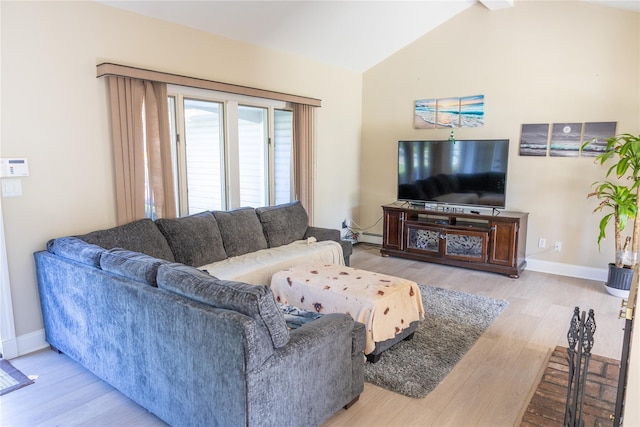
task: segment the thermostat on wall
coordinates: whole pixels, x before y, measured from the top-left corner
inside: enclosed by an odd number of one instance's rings
[[[0,158],[0,177],[22,177],[29,176],[28,163],[27,158]]]

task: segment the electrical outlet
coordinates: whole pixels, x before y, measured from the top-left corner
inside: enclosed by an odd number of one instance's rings
[[[540,238],[538,242],[538,247],[541,248],[545,248],[546,246],[546,239],[544,238]]]
[[[561,251],[562,249],[562,242],[558,241],[556,241],[554,245],[554,250],[557,251]]]

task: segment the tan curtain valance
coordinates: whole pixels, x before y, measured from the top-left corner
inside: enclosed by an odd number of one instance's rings
[[[256,97],[278,100],[317,107],[321,107],[321,100],[317,99],[260,89],[224,83],[203,79],[173,74],[110,63],[102,63],[97,66],[97,77],[110,76],[128,77],[143,80],[160,82],[164,83],[212,90]]]

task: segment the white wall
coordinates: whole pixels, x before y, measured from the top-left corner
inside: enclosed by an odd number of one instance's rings
[[[515,2],[515,7],[491,12],[478,4],[362,75],[132,14],[92,2],[0,2],[1,8],[0,156],[29,158],[31,176],[22,180],[24,197],[2,199],[16,331],[26,353],[30,343],[42,341],[42,325],[32,253],[43,248],[49,238],[114,226],[115,222],[112,166],[105,82],[95,78],[95,64],[107,61],[319,98],[324,102],[318,114],[316,225],[338,227],[343,218],[354,217],[360,225],[372,225],[381,215],[380,205],[395,200],[395,149],[397,139],[446,138],[449,131],[414,130],[411,123],[414,99],[481,94],[486,95],[486,127],[456,130],[458,139],[506,137],[517,143],[521,123],[618,120],[618,131],[640,132],[640,42],[638,14],[579,2]],[[519,158],[514,146],[510,158],[508,208],[530,211],[529,252],[530,258],[584,266],[606,265],[613,253],[607,246],[600,255],[595,245],[597,218],[590,214],[595,202],[584,200],[592,182],[604,174],[587,159]],[[564,241],[563,253],[539,252],[535,245],[538,237]],[[634,367],[639,364],[636,350]]]
[[[601,253],[596,244],[600,216],[591,214],[597,201],[586,199],[592,183],[603,178],[606,170],[587,158],[520,157],[517,152],[521,125],[525,123],[546,123],[616,121],[618,133],[639,134],[640,127],[640,14],[578,1],[516,1],[513,8],[490,11],[479,4],[475,5],[366,72],[363,83],[363,131],[361,156],[360,201],[357,219],[361,225],[372,225],[383,215],[380,206],[396,200],[397,141],[401,139],[447,139],[450,130],[417,130],[413,128],[413,102],[418,99],[452,97],[485,94],[485,127],[479,128],[455,129],[456,139],[509,138],[511,143],[507,192],[507,209],[530,212],[527,253],[529,265],[588,276],[606,267],[614,255],[612,237],[603,242]],[[627,402],[638,402],[640,387],[637,376],[640,363],[640,344],[632,348]],[[627,426],[640,426],[638,406],[630,403],[625,412]],[[547,238],[548,248],[557,240],[563,242],[563,251],[543,250],[536,247],[539,237]],[[382,233],[382,224],[370,231]],[[640,328],[636,323],[636,344]],[[613,298],[602,291],[603,298]]]
[[[114,192],[106,82],[96,78],[96,65],[102,62],[112,62],[322,99],[323,104],[318,113],[317,183],[315,225],[337,227],[357,203],[358,167],[344,168],[340,165],[342,158],[358,159],[361,115],[361,75],[293,56],[240,43],[187,28],[144,17],[93,2],[1,2],[2,80],[0,89],[2,94],[0,149],[3,157],[25,156],[29,159],[30,176],[22,179],[24,197],[3,199],[2,208],[4,219],[17,338],[22,337],[24,350],[28,352],[31,343],[42,339],[42,324],[32,252],[44,249],[47,239],[115,226]]]
[[[525,123],[546,123],[616,121],[618,132],[638,133],[640,126],[640,21],[638,13],[576,1],[516,1],[513,8],[490,11],[478,3],[366,72],[363,84],[363,135],[361,161],[361,191],[359,223],[370,225],[383,215],[380,206],[396,200],[397,141],[401,139],[447,139],[450,130],[413,129],[413,102],[418,99],[453,97],[483,94],[485,98],[485,125],[480,128],[460,128],[455,130],[456,139],[489,138],[508,138],[511,142],[507,188],[507,209],[530,212],[529,220],[527,254],[530,264],[541,261],[591,268],[605,268],[613,259],[612,239],[603,242],[601,254],[596,244],[600,216],[591,214],[597,201],[585,198],[591,190],[591,183],[603,177],[606,169],[593,163],[593,158],[521,157],[518,152],[521,125]],[[547,250],[536,248],[539,237],[547,238]],[[562,241],[562,252],[553,252],[553,241]],[[381,223],[376,230],[381,233]]]

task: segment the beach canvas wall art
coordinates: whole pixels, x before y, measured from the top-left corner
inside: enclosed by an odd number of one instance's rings
[[[549,137],[549,123],[544,124],[523,124],[521,130],[521,135],[519,153],[522,156],[546,156],[547,154],[548,141]]]
[[[460,98],[446,98],[437,100],[437,128],[456,128],[460,126]]]
[[[414,120],[414,127],[417,129],[436,129],[436,121],[437,99],[426,99],[424,100],[419,100],[415,101]]]
[[[582,123],[554,123],[552,129],[550,149],[550,156],[555,157],[578,157],[579,153],[582,133]]]
[[[583,144],[588,143],[582,151],[581,153],[583,157],[594,157],[604,152],[606,148],[607,142],[606,140],[615,136],[616,130],[617,122],[588,122],[584,124],[584,129]]]
[[[484,125],[484,96],[481,95],[474,96],[462,97],[460,100],[460,127],[480,127]]]
[[[414,110],[414,128],[419,129],[452,128],[465,127],[479,127],[484,125],[484,95],[475,95],[473,96],[444,98],[438,99],[424,99],[415,101]]]

